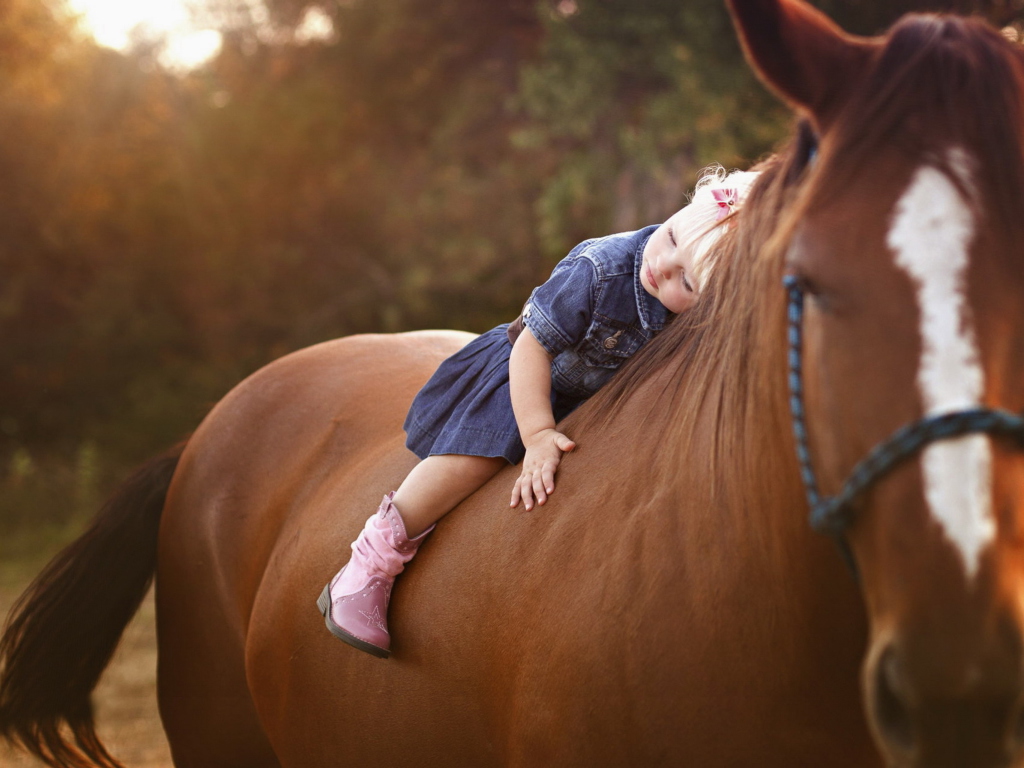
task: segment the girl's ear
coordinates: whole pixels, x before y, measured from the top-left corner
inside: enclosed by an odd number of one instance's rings
[[[878,42],[867,38],[859,38],[845,33],[826,16],[801,0],[726,0],[747,59],[765,83],[791,105],[808,113],[819,130],[824,130],[836,116]]]

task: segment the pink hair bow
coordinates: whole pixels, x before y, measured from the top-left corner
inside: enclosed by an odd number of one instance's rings
[[[716,221],[721,221],[733,212],[738,201],[738,190],[734,188],[716,188],[711,190],[713,198],[718,203],[718,209]]]

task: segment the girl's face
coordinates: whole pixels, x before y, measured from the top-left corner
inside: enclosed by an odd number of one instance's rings
[[[681,212],[677,212],[656,230],[649,239],[645,247],[641,272],[641,283],[646,291],[657,299],[671,312],[678,314],[692,307],[697,297],[697,284],[693,275],[692,248],[679,243],[674,226]]]

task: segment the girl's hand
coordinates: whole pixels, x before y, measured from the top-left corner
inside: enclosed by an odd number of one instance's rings
[[[522,473],[515,483],[512,494],[510,506],[514,508],[522,500],[527,511],[533,508],[535,498],[538,505],[543,505],[554,490],[554,476],[563,454],[573,449],[576,445],[570,438],[550,427],[534,434],[526,444],[526,455],[524,459]]]

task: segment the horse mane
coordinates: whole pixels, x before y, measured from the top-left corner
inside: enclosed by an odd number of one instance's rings
[[[565,421],[564,428],[582,443],[608,426],[625,404],[638,396],[659,398],[659,408],[642,413],[640,428],[647,439],[663,447],[650,468],[671,486],[680,481],[679,468],[693,462],[697,449],[702,475],[713,479],[749,472],[748,476],[773,476],[751,466],[736,468],[736,461],[786,460],[778,449],[779,434],[788,435],[789,423],[778,413],[778,402],[785,402],[784,327],[784,291],[782,287],[782,252],[766,247],[807,163],[814,140],[808,124],[803,121],[787,148],[756,166],[761,173],[736,219],[738,223],[717,242],[717,263],[695,308],[679,316],[625,365],[605,387]],[[742,483],[711,488],[719,504],[750,509],[756,498],[731,498],[732,493],[744,494]]]

